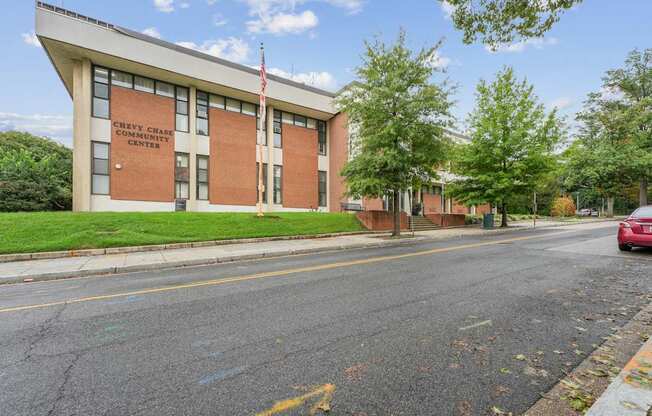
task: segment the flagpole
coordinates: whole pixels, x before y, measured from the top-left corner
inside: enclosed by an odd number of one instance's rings
[[[257,216],[262,217],[264,216],[263,207],[263,196],[265,184],[263,182],[263,143],[265,142],[263,139],[263,127],[265,122],[266,108],[265,90],[266,88],[266,79],[264,59],[264,48],[262,42],[260,47],[261,59],[261,65],[260,69],[261,83],[259,113],[258,140],[259,155],[258,172],[258,193]]]

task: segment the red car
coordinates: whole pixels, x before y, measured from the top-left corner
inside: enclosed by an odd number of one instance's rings
[[[652,206],[646,206],[638,209],[631,214],[625,221],[620,223],[618,234],[618,246],[621,251],[630,251],[634,247],[652,247]]]

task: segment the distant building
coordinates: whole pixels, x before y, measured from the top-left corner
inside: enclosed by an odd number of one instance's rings
[[[42,2],[36,2],[36,34],[73,101],[74,113],[73,166],[73,210],[78,211],[256,211],[258,163],[263,163],[266,191],[263,196],[265,211],[300,211],[315,210],[335,212],[345,209],[385,209],[387,201],[353,201],[344,196],[345,184],[339,174],[348,158],[349,136],[346,115],[338,113],[332,104],[336,94],[268,74],[267,115],[263,138],[259,144],[257,131],[259,79],[258,70],[186,48]],[[419,192],[405,192],[402,205],[408,214],[413,201],[423,201],[424,211],[470,212],[467,207],[460,208],[443,197],[445,183],[437,183]],[[259,154],[259,145],[263,148],[262,161]]]

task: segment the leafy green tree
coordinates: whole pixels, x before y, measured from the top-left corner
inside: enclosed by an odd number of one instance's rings
[[[635,50],[629,53],[623,68],[608,71],[603,79],[603,88],[614,92],[615,97],[604,100],[601,104],[604,110],[613,112],[617,119],[619,129],[616,133],[621,135],[617,138],[619,142],[634,145],[634,153],[630,155],[632,163],[631,167],[638,179],[639,185],[639,205],[643,206],[648,204],[648,186],[649,180],[652,175],[652,49],[647,49],[642,52]]]
[[[472,43],[479,37],[483,43],[495,47],[503,43],[509,43],[516,39],[523,38],[541,37],[556,23],[564,12],[575,5],[580,4],[583,0],[440,0],[451,12],[451,18],[456,28],[464,33],[463,39],[465,43]]]
[[[27,133],[11,131],[0,133],[0,211],[29,211],[52,210],[67,210],[71,208],[72,194],[72,151],[65,147],[49,139],[34,136]]]
[[[393,235],[400,235],[400,213],[399,196],[401,192],[436,178],[436,167],[445,160],[447,143],[444,134],[444,127],[450,125],[452,118],[450,114],[451,103],[450,96],[451,90],[445,83],[437,84],[430,81],[437,69],[434,61],[438,45],[413,52],[405,45],[405,34],[402,30],[395,44],[388,46],[379,41],[365,43],[366,49],[362,65],[356,69],[358,81],[338,97],[337,104],[340,110],[347,114],[353,135],[354,151],[341,173],[345,177],[349,196],[375,198],[391,195],[393,201],[394,223]]]
[[[491,203],[499,207],[502,215],[501,227],[506,227],[508,218],[507,214],[509,202],[520,195],[532,193],[545,177],[555,166],[555,156],[553,152],[564,134],[563,124],[554,111],[547,113],[534,93],[533,88],[526,80],[518,81],[511,68],[506,68],[497,74],[496,78],[491,84],[481,80],[477,87],[476,106],[469,118],[469,124],[471,131],[471,143],[460,146],[456,151],[452,170],[460,176],[447,187],[448,195],[468,205]]]

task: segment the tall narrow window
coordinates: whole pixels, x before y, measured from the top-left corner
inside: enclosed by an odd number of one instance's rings
[[[267,163],[263,163],[263,183],[264,187],[263,194],[263,203],[266,203],[267,199],[267,180],[268,176],[267,171],[268,167]],[[258,187],[259,182],[259,164],[257,161],[256,166],[256,187]],[[258,197],[258,190],[257,192],[257,202],[261,202],[260,201]]]
[[[154,80],[138,76],[135,76],[134,82],[134,86],[135,90],[144,92],[153,93],[155,92],[155,82]]]
[[[327,144],[326,127],[326,123],[323,121],[319,120],[318,122],[317,120],[318,137],[318,141],[319,155],[324,155],[324,157],[327,153]]]
[[[189,155],[185,153],[176,153],[175,176],[175,199],[189,199]]]
[[[303,127],[307,127],[307,121],[306,117],[297,115],[294,115],[294,123],[296,126]]]
[[[274,113],[274,122],[273,120],[274,128],[274,147],[281,148],[282,146],[282,127],[281,112],[275,110]]]
[[[176,130],[183,132],[189,132],[188,113],[188,89],[181,87],[176,87]]]
[[[209,200],[209,156],[197,155],[197,200]]]
[[[107,68],[94,67],[93,97],[92,108],[94,117],[110,119],[110,103],[109,99],[110,89],[110,72]]]
[[[257,134],[257,144],[267,145],[266,122],[268,121],[265,119],[262,123],[262,130],[263,130],[262,134]],[[260,129],[260,123],[261,107],[257,105],[256,110],[256,126],[258,132]],[[267,113],[266,112],[265,117],[267,117]]]
[[[273,193],[274,204],[282,204],[282,166],[274,165],[274,178],[273,187],[274,195]]]
[[[209,114],[208,110],[209,102],[209,97],[207,93],[203,92],[197,91],[196,104],[196,130],[197,134],[208,136],[209,134]]]
[[[327,207],[327,171],[318,171],[318,201],[319,207]]]
[[[91,192],[94,194],[105,195],[109,195],[110,191],[109,155],[110,146],[108,143],[92,142],[92,164],[91,168],[92,172],[92,188]]]

